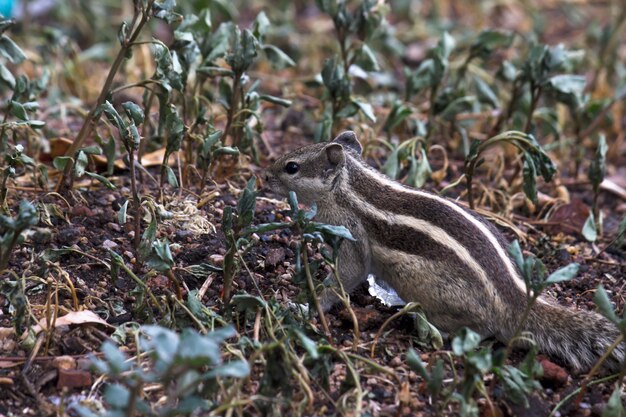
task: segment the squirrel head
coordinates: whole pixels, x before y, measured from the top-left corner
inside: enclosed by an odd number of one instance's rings
[[[360,158],[362,147],[356,137],[355,133],[351,131],[345,131],[337,136],[332,142],[315,144],[300,148],[280,158],[266,171],[265,180],[269,187],[278,194],[285,196],[291,191],[295,192],[300,202],[305,204],[320,203],[331,193],[346,164],[346,153],[348,152],[354,157]]]

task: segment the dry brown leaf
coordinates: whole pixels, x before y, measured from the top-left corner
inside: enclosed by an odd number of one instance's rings
[[[50,152],[49,156],[51,160],[59,156],[64,156],[67,151],[73,142],[73,141],[67,138],[60,137],[50,139]],[[90,155],[93,159],[95,163],[98,168],[107,168],[107,161],[105,156],[101,155]],[[117,159],[114,163],[115,168],[121,170],[127,168],[121,159]]]
[[[84,324],[88,323],[93,324],[100,324],[111,328],[115,327],[110,325],[96,314],[89,310],[82,310],[84,311],[72,312],[57,318],[53,325],[56,327],[70,325]],[[46,318],[40,320],[37,325],[33,326],[32,330],[37,334],[43,330],[46,329],[48,324]],[[22,336],[22,340],[26,337],[28,333],[26,331]]]

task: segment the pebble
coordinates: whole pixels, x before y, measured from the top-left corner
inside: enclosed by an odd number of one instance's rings
[[[102,247],[106,249],[110,249],[114,248],[118,246],[118,244],[108,239],[102,243]]]
[[[106,224],[106,227],[111,230],[117,232],[121,232],[122,230],[121,226],[117,223],[110,222]]]

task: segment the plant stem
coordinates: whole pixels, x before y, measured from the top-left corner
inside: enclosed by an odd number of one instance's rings
[[[227,114],[227,120],[223,135],[223,138],[227,141],[231,130],[237,109],[239,97],[238,91],[240,87],[240,83],[242,74],[240,73],[235,73],[234,75],[232,92],[231,93],[231,98],[229,108]],[[231,140],[230,144],[236,146],[239,144],[235,142],[234,136]]]
[[[536,86],[531,81],[531,101],[527,119],[525,127],[524,132],[528,134],[530,132],[532,125],[533,114],[538,103],[539,98],[541,94],[541,88]]]
[[[332,339],[332,335],[329,329],[328,323],[325,316],[316,293],[310,269],[309,264],[307,249],[307,244],[303,242],[301,246],[301,252],[303,264],[305,271],[307,283],[312,301],[319,316],[323,329],[331,344],[333,343]]]

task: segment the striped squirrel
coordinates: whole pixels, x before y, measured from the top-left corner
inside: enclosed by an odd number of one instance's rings
[[[330,142],[305,146],[278,159],[266,172],[266,182],[272,190],[282,195],[294,190],[300,202],[307,204],[317,203],[317,220],[347,227],[355,238],[356,242],[346,241],[340,247],[338,258],[339,276],[346,291],[351,292],[372,273],[395,289],[403,300],[420,303],[430,321],[441,330],[452,332],[466,326],[486,337],[494,337],[505,343],[512,337],[527,304],[525,283],[507,252],[507,242],[495,228],[477,215],[449,200],[427,192],[406,187],[388,178],[367,165],[361,158],[362,147],[353,132],[346,131]],[[589,369],[620,334],[616,326],[597,313],[568,309],[540,297],[532,308],[524,328],[533,334],[540,350],[566,362],[577,372]],[[620,369],[626,347],[623,342],[605,364],[608,370]],[[334,292],[327,289],[321,295],[322,306],[326,311],[338,300]]]

